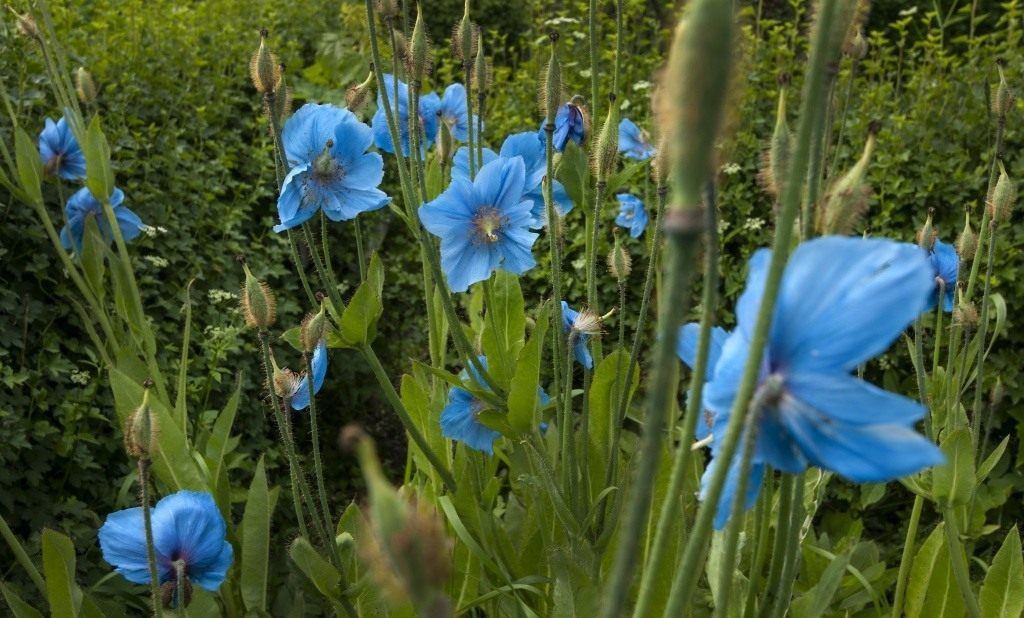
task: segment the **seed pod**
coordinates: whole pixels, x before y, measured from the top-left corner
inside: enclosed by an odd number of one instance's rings
[[[866,181],[866,173],[876,142],[877,125],[873,122],[862,155],[856,164],[833,184],[825,195],[823,201],[819,228],[822,234],[850,234],[861,220],[869,205],[871,190],[870,186]]]
[[[145,389],[141,405],[128,417],[124,436],[126,452],[132,457],[149,460],[158,447],[158,427],[149,402],[149,388]]]
[[[412,36],[411,50],[407,59],[407,68],[411,81],[416,84],[420,84],[431,71],[433,66],[433,53],[426,32],[421,8],[417,14]]]
[[[616,279],[620,283],[624,282],[629,276],[631,272],[632,262],[630,252],[622,246],[620,228],[613,228],[614,238],[614,243],[610,252],[607,257],[607,264],[609,271]]]
[[[346,106],[350,111],[357,112],[363,109],[370,99],[372,92],[371,86],[374,80],[374,73],[372,69],[366,79],[361,83],[350,86],[346,92]]]
[[[927,251],[931,250],[937,238],[937,233],[934,227],[933,222],[934,208],[929,208],[925,224],[920,229],[917,234],[917,244]]]
[[[963,325],[977,325],[979,316],[976,306],[972,303],[966,301],[962,301],[955,307],[953,319],[955,323]]]
[[[989,208],[990,216],[994,222],[1004,222],[1009,220],[1016,202],[1017,194],[1016,184],[1009,178],[1003,165],[1002,161],[999,162],[1000,173],[999,177],[993,189],[989,202]]]
[[[965,213],[965,226],[960,236],[957,241],[957,250],[962,260],[969,261],[974,259],[977,249],[978,240],[977,235],[973,230],[971,225],[969,213]]]
[[[274,323],[276,316],[276,303],[273,293],[266,283],[255,278],[246,264],[242,263],[245,274],[245,281],[240,294],[241,307],[246,324],[251,328],[266,330]]]
[[[271,366],[272,384],[268,386],[273,389],[274,393],[279,397],[286,398],[293,396],[297,390],[302,377],[302,375],[294,372],[287,368],[279,368],[272,353],[270,357]]]
[[[548,36],[551,44],[549,61],[542,84],[540,101],[541,113],[546,119],[546,123],[553,125],[556,113],[562,99],[561,68],[557,53],[557,42],[559,37],[557,33],[552,31]]]
[[[280,79],[280,68],[276,56],[269,50],[267,43],[268,31],[264,28],[260,33],[260,44],[250,61],[250,77],[257,91],[263,93],[276,87]]]
[[[300,337],[303,348],[306,353],[312,353],[326,335],[329,326],[327,321],[326,312],[322,303],[320,309],[316,314],[310,314],[302,323],[300,330]]]
[[[83,67],[79,67],[74,73],[76,93],[81,103],[85,105],[90,105],[95,102],[97,95],[97,91],[95,83],[90,73]]]
[[[600,183],[606,182],[609,175],[614,172],[615,167],[618,157],[618,136],[619,114],[618,106],[615,102],[616,96],[612,93],[609,97],[609,109],[603,126],[599,135],[592,162],[596,179]]]
[[[1005,60],[1001,59],[997,59],[997,69],[999,76],[999,81],[991,98],[991,108],[994,115],[1001,117],[1005,117],[1012,108],[1013,98],[1013,93],[1008,84],[1004,72]]]
[[[780,88],[777,106],[776,122],[769,146],[762,157],[762,162],[759,178],[763,188],[770,194],[777,197],[782,193],[782,184],[788,176],[793,150],[793,135],[788,125],[786,111],[786,97],[789,78],[788,74],[784,74],[779,78]]]

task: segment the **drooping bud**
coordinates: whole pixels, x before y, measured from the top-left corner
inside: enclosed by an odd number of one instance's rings
[[[780,88],[777,106],[776,122],[769,146],[762,157],[762,162],[759,178],[764,189],[770,194],[777,197],[782,193],[782,184],[788,176],[793,150],[793,135],[788,125],[786,110],[786,98],[789,80],[789,74],[782,74],[779,79]]]
[[[926,220],[924,224],[917,233],[917,244],[927,251],[931,250],[937,238],[937,234],[933,222],[934,208],[929,208]]]
[[[542,114],[546,119],[546,124],[553,125],[556,113],[562,99],[561,68],[557,53],[557,43],[559,36],[557,32],[552,31],[548,36],[551,44],[549,60],[544,78],[542,82],[540,105]]]
[[[276,316],[276,303],[274,295],[266,283],[255,278],[247,265],[243,261],[243,267],[245,275],[245,281],[240,294],[241,309],[247,326],[257,329],[266,330],[274,323]]]
[[[583,308],[578,313],[571,327],[571,333],[576,335],[597,336],[603,333],[603,324],[604,320],[611,316],[614,309],[605,316],[600,316],[588,308]]]
[[[965,212],[965,225],[957,241],[957,250],[962,260],[969,261],[974,259],[977,249],[978,241],[977,234],[973,231],[970,220],[970,214]]]
[[[624,282],[628,277],[631,272],[632,263],[631,256],[628,250],[622,246],[621,237],[621,228],[613,227],[614,240],[614,244],[607,258],[607,263],[609,271],[616,279],[620,283]]]
[[[280,79],[280,68],[276,56],[267,46],[268,31],[263,28],[260,32],[260,44],[250,61],[250,77],[257,91],[262,93],[275,89]]]
[[[325,308],[322,302],[319,312],[306,317],[301,326],[300,335],[302,345],[305,352],[312,353],[319,343],[326,335],[328,327],[328,323]]]
[[[292,397],[296,392],[302,379],[302,375],[294,372],[287,368],[279,368],[272,353],[270,357],[271,362],[272,378],[273,384],[271,386],[278,397],[285,398]]]
[[[615,95],[610,93],[609,98],[610,103],[607,116],[600,132],[592,160],[595,177],[599,183],[606,182],[608,178],[614,171],[618,157],[618,137],[619,115],[618,105],[615,104]]]
[[[128,417],[124,437],[126,450],[130,457],[149,460],[157,448],[158,442],[158,427],[150,405],[149,381],[147,381],[143,396],[143,400],[139,407]]]
[[[430,73],[433,67],[433,55],[430,43],[426,33],[426,29],[421,8],[417,12],[417,16],[412,35],[411,49],[407,61],[407,70],[411,81],[416,84],[422,83],[426,75]]]
[[[74,73],[74,77],[76,93],[81,103],[85,105],[90,105],[95,102],[97,95],[97,91],[95,83],[90,73],[83,67],[78,67]]]
[[[876,142],[877,124],[873,122],[869,128],[869,134],[861,157],[855,165],[836,181],[832,185],[824,197],[823,201],[819,227],[822,234],[850,234],[860,221],[868,207],[871,189],[866,180],[866,174]]]
[[[21,35],[32,39],[41,40],[41,36],[37,25],[32,15],[28,13],[22,14],[17,13],[12,6],[7,8],[16,16],[16,30]]]
[[[357,112],[364,108],[370,99],[372,92],[372,87],[375,77],[372,66],[370,72],[362,83],[352,85],[347,89],[345,97],[346,101],[346,106],[350,111]]]
[[[999,81],[994,90],[991,100],[991,109],[994,115],[1001,117],[1005,117],[1011,110],[1014,96],[1006,80],[1004,70],[1005,64],[1005,60],[1001,58],[996,61],[997,70],[999,75]]]
[[[1017,196],[1017,191],[1016,184],[1009,178],[1001,160],[999,162],[1000,174],[991,194],[988,205],[990,216],[994,222],[1004,222],[1009,220],[1016,202]]]

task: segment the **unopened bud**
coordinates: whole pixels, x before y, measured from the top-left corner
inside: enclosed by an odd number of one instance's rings
[[[930,253],[937,238],[937,234],[933,222],[934,208],[929,208],[926,221],[917,234],[917,244]]]
[[[292,101],[290,91],[286,84],[284,65],[279,66],[280,77],[276,85],[272,91],[268,90],[265,94],[266,113],[270,114],[280,123],[290,114]]]
[[[490,87],[490,80],[489,65],[484,54],[484,48],[482,42],[478,42],[477,48],[477,52],[474,63],[474,85],[479,100],[483,101]]]
[[[404,34],[404,33],[395,31],[393,41],[394,45],[393,50],[394,57],[400,62],[408,66],[410,55],[410,48],[408,40]]]
[[[540,102],[541,111],[546,119],[546,124],[552,125],[562,98],[561,68],[557,53],[558,33],[552,32],[549,37],[551,48],[549,60],[542,84]]]
[[[156,449],[158,444],[158,432],[157,423],[152,411],[149,401],[150,393],[148,386],[144,391],[142,404],[128,417],[124,436],[126,452],[132,457],[149,460]]]
[[[782,193],[782,184],[788,176],[793,148],[793,136],[787,122],[786,105],[786,99],[788,76],[780,79],[780,88],[777,106],[776,123],[770,143],[762,158],[762,163],[759,178],[764,189],[770,194],[777,197]]]
[[[965,213],[965,226],[960,236],[957,241],[957,250],[961,258],[966,261],[974,259],[977,250],[978,240],[977,235],[973,230],[971,225],[969,213]]]
[[[464,14],[453,30],[452,46],[455,57],[462,62],[464,68],[469,68],[472,64],[477,52],[478,36],[478,27],[470,20],[470,1],[466,0],[464,6]]]
[[[448,162],[453,157],[455,142],[449,125],[442,121],[439,125],[439,130],[436,148],[437,155],[442,162]]]
[[[400,11],[398,0],[377,0],[376,5],[376,12],[383,20],[389,20],[398,16]]]
[[[364,108],[371,97],[371,90],[374,79],[374,73],[372,69],[365,80],[361,83],[353,85],[347,89],[345,97],[346,101],[346,106],[350,111],[357,112]]]
[[[278,397],[285,398],[293,396],[296,392],[301,381],[302,375],[294,372],[287,368],[279,368],[272,353],[270,357],[271,365],[272,384],[270,386]]]
[[[619,116],[618,105],[615,105],[615,95],[611,94],[609,98],[609,110],[599,136],[593,158],[594,173],[598,182],[605,182],[614,171],[618,156],[618,136]]]
[[[859,61],[866,57],[868,50],[868,44],[863,35],[861,27],[857,27],[853,35],[848,41],[843,51],[855,61]]]
[[[304,351],[308,353],[312,353],[326,335],[328,327],[326,312],[322,303],[320,309],[316,314],[310,314],[303,322],[300,329],[301,341]]]
[[[658,143],[655,156],[652,161],[651,175],[656,187],[660,191],[667,187],[669,163],[668,158],[669,149],[667,136],[662,135]]]
[[[264,28],[260,33],[260,44],[250,61],[250,77],[257,91],[262,93],[275,89],[280,79],[280,68],[276,56],[267,46],[268,31]]]
[[[1008,221],[1010,218],[1017,199],[1017,190],[1016,185],[1008,176],[1001,160],[999,163],[1000,171],[999,177],[993,189],[989,202],[990,216],[993,221],[1000,222]]]
[[[1000,58],[997,62],[997,69],[999,76],[999,82],[996,86],[991,99],[991,108],[994,115],[1004,117],[1008,114],[1012,107],[1013,99],[1013,93],[1006,80],[1004,71],[1005,61]]]
[[[624,282],[629,276],[631,272],[632,262],[630,253],[622,244],[620,240],[621,235],[620,228],[616,227],[612,229],[615,236],[615,240],[612,248],[607,258],[607,263],[609,271],[618,282]]]
[[[410,79],[414,84],[420,84],[427,74],[431,72],[433,65],[433,56],[431,46],[426,33],[426,28],[423,17],[422,9],[418,10],[412,36],[411,49],[407,61],[407,68]]]
[[[16,31],[23,36],[37,40],[41,40],[39,29],[33,17],[29,13],[21,14],[17,13],[12,7],[8,7],[16,17]]]
[[[820,222],[820,231],[824,234],[849,234],[858,225],[869,205],[871,189],[866,180],[866,174],[876,142],[876,128],[872,127],[861,157],[855,165],[834,183],[824,197]]]
[[[97,91],[95,83],[89,72],[83,67],[79,67],[75,72],[74,76],[76,93],[81,103],[87,105],[94,103],[97,97]]]
[[[1002,381],[1000,376],[997,376],[996,381],[991,390],[990,395],[990,401],[993,406],[999,406],[1004,400],[1006,392],[1005,386]]]
[[[276,316],[276,303],[273,293],[266,283],[255,278],[247,265],[243,263],[243,267],[245,275],[245,281],[241,291],[240,298],[241,308],[246,324],[251,328],[266,330],[274,323]]]
[[[953,317],[955,323],[963,325],[975,325],[978,323],[979,315],[975,305],[967,301],[962,301],[955,307]]]

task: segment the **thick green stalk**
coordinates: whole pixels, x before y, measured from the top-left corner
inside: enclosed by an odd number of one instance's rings
[[[914,558],[918,529],[924,503],[924,498],[916,494],[905,538],[901,560],[896,582],[895,594],[892,607],[892,618],[900,618],[902,615],[908,578]]]
[[[1003,149],[1005,132],[1005,116],[999,115],[997,119],[995,137],[986,193],[986,201],[990,198],[997,179],[998,161]],[[984,249],[990,220],[988,207],[983,207],[982,219],[978,232],[978,245],[976,249],[976,256],[981,254]],[[971,269],[964,298],[969,301],[973,299],[974,290],[980,267],[980,261],[976,257],[972,262]]]
[[[465,93],[467,112],[469,120],[467,130],[467,156],[469,165],[470,179],[474,179],[478,168],[476,158],[476,153],[475,146],[478,138],[475,134],[472,120],[472,73],[471,58],[465,57],[462,62],[464,77]],[[462,50],[466,53],[471,53],[471,50]],[[479,165],[482,166],[482,158]]]
[[[951,567],[959,590],[970,618],[980,618],[982,614],[978,601],[972,589],[969,572],[969,568],[964,555],[964,548],[961,540],[955,513],[950,507],[942,508],[943,519],[945,523],[944,530]]]
[[[778,588],[772,588],[770,592],[778,591],[769,615],[774,618],[783,616],[790,605],[792,587],[797,573],[797,565],[799,561],[799,550],[801,542],[800,527],[803,515],[804,473],[794,476],[794,482],[792,504],[792,514],[788,526],[784,560]]]
[[[826,84],[828,78],[826,60],[830,53],[829,46],[838,44],[830,40],[834,22],[838,15],[836,0],[823,0],[820,6],[813,45],[805,83],[795,150],[789,179],[785,184],[772,252],[756,323],[753,330],[748,356],[730,415],[729,423],[717,456],[726,462],[731,462],[737,447],[750,400],[755,390],[783,273],[790,247],[793,229],[808,168],[811,143],[821,123],[827,91]],[[674,578],[668,616],[678,616],[685,599],[691,598],[705,561],[712,522],[725,481],[729,465],[717,466],[707,488],[706,496],[698,510],[696,523],[688,540],[682,563]]]
[[[139,490],[140,505],[143,512],[143,517],[148,568],[150,580],[149,585],[153,615],[158,618],[162,615],[159,575],[157,568],[156,556],[153,535],[148,487],[150,462],[147,457],[143,457],[138,460]]]
[[[761,609],[760,615],[765,614],[779,585],[786,549],[789,545],[788,535],[790,530],[790,522],[792,518],[793,500],[793,492],[796,478],[792,475],[783,473],[776,494],[778,498],[778,508],[775,529],[775,534],[771,553],[772,559],[770,564],[762,601],[759,605]]]
[[[565,339],[561,306],[562,294],[561,235],[561,218],[553,199],[553,156],[554,110],[549,110],[545,129],[546,139],[545,143],[546,169],[544,180],[544,196],[548,222],[546,229],[548,235],[551,264],[553,306],[551,311],[552,329],[552,362],[554,384],[561,385],[561,376],[571,369],[571,361],[567,368],[562,366],[563,357],[562,346]],[[556,394],[555,400],[571,398],[571,390]]]
[[[2,514],[0,514],[0,535],[4,538],[15,557],[17,561],[27,573],[41,595],[46,595],[46,586],[45,581],[35,565],[29,557],[26,551],[21,543],[14,534]]]
[[[705,232],[704,275],[702,298],[702,313],[698,338],[697,356],[694,364],[680,442],[676,447],[668,488],[657,522],[655,534],[647,561],[644,567],[637,600],[633,614],[635,618],[650,616],[654,582],[664,575],[670,534],[679,517],[683,487],[692,451],[691,445],[703,407],[702,396],[709,359],[711,334],[715,315],[718,283],[718,264],[719,248],[717,222],[717,202],[713,183],[708,183]],[[655,259],[652,252],[651,263]]]
[[[771,509],[771,494],[768,490],[772,486],[770,470],[766,470],[765,478],[762,484],[761,494],[758,499],[755,508],[755,527],[754,551],[748,578],[749,581],[744,610],[742,614],[743,618],[754,616],[759,581],[767,556]]]
[[[185,618],[187,615],[187,600],[190,595],[186,592],[188,584],[187,568],[184,559],[179,559],[174,562],[174,567],[176,575],[176,586],[174,598],[175,598],[176,615],[180,618]]]
[[[586,269],[587,294],[587,302],[591,311],[600,314],[597,296],[597,275],[598,247],[601,213],[601,206],[606,185],[605,181],[598,181],[595,186],[595,192],[591,223],[591,231]],[[594,361],[600,361],[599,356]]]
[[[613,86],[612,91],[617,97],[621,95],[619,90],[620,82],[620,68],[623,49],[623,0],[616,0],[616,44],[614,61],[613,82]]]
[[[316,481],[321,514],[324,520],[325,530],[330,531],[334,529],[334,524],[329,505],[323,471],[323,467],[320,449],[316,402],[316,394],[314,389],[313,370],[309,353],[304,353],[309,397],[309,411],[312,447],[314,462],[314,474]],[[337,552],[336,543],[331,543],[327,550],[333,553]]]
[[[559,428],[561,443],[561,458],[563,493],[574,501],[575,494],[576,466],[574,454],[571,442],[573,420],[572,415],[572,391],[574,359],[573,346],[578,333],[571,330],[567,336],[566,357],[567,370],[564,375],[565,381],[563,388],[564,397]]]
[[[398,415],[403,425],[413,441],[426,457],[445,485],[454,493],[456,489],[456,482],[443,463],[433,451],[409,414],[371,346],[364,344],[359,348],[366,359],[386,398]]]
[[[995,248],[997,240],[995,219],[990,219],[989,241],[987,259],[985,280],[981,303],[978,334],[979,345],[976,360],[976,373],[973,403],[971,410],[973,429],[971,433],[976,457],[980,439],[981,428],[984,421],[982,414],[982,400],[984,385],[984,365],[987,351],[988,313]]]
[[[933,348],[932,376],[938,375],[938,371],[942,347],[943,331],[943,320],[945,312],[944,296],[945,294],[945,281],[938,277],[937,284],[937,300],[935,312],[935,332]]]
[[[588,38],[589,58],[590,80],[591,85],[589,106],[590,110],[591,118],[599,118],[598,111],[598,53],[597,48],[598,44],[596,20],[597,6],[597,0],[590,0],[589,4],[588,19]]]

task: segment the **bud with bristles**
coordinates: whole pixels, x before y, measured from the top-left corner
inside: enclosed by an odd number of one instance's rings
[[[604,316],[600,316],[588,308],[583,308],[578,313],[571,327],[571,334],[578,335],[593,336],[597,336],[603,333],[603,321],[611,315],[611,312]]]
[[[285,398],[291,397],[296,393],[302,378],[302,374],[294,372],[287,368],[279,368],[272,353],[270,357],[272,374],[272,382],[271,386],[278,397]]]
[[[609,99],[610,104],[607,115],[599,136],[592,160],[595,177],[599,183],[605,182],[610,174],[614,171],[618,156],[618,140],[619,112],[618,107],[615,103],[615,94],[610,94]]]
[[[868,44],[862,33],[862,29],[858,26],[852,36],[844,47],[844,52],[856,62],[858,62],[867,56],[868,48]]]
[[[786,104],[786,99],[788,80],[788,74],[780,77],[779,81],[780,85],[775,126],[768,149],[764,152],[759,178],[764,189],[773,196],[779,196],[782,192],[782,183],[788,176],[794,144],[793,135],[787,123]]]
[[[76,93],[81,103],[87,105],[94,103],[97,97],[97,91],[95,83],[89,72],[83,67],[78,67],[75,72],[74,76]]]
[[[398,0],[377,0],[376,5],[376,12],[381,18],[386,20],[396,18],[400,12]]]
[[[974,259],[977,249],[978,241],[977,234],[973,231],[970,220],[970,214],[965,212],[965,226],[960,236],[957,241],[957,250],[961,258],[966,261]]]
[[[668,160],[668,152],[669,152],[667,136],[663,135],[658,143],[656,153],[651,165],[651,175],[656,187],[660,190],[666,187],[668,176],[669,165]]]
[[[436,147],[436,152],[440,161],[447,163],[453,156],[455,147],[454,138],[451,132],[449,125],[442,121],[439,125],[438,137]]]
[[[433,66],[433,56],[431,46],[426,33],[426,29],[421,8],[417,12],[417,16],[412,35],[411,49],[407,61],[407,69],[411,83],[420,84],[431,71]]]
[[[477,52],[478,36],[478,27],[470,20],[470,1],[466,0],[464,6],[464,13],[461,19],[455,27],[453,33],[452,42],[452,46],[455,57],[463,63],[463,67],[468,69],[472,64]]]
[[[404,33],[395,31],[393,40],[394,44],[393,51],[394,57],[400,62],[408,66],[410,58],[410,45]]]
[[[251,328],[266,330],[274,323],[276,316],[276,303],[273,293],[266,283],[255,278],[247,265],[243,263],[243,267],[245,275],[245,282],[241,290],[240,299],[242,311],[246,324]]]
[[[614,244],[607,258],[607,263],[609,271],[616,279],[620,283],[624,282],[629,276],[631,272],[632,263],[631,256],[628,250],[622,246],[620,227],[613,228],[614,238]]]
[[[353,112],[358,112],[367,104],[371,97],[371,89],[374,79],[374,73],[372,69],[365,80],[361,83],[353,85],[347,89],[345,97],[346,101],[346,107]]]
[[[267,113],[272,114],[275,119],[279,122],[283,121],[290,113],[291,109],[291,94],[286,84],[284,69],[284,65],[280,65],[280,77],[274,89],[265,93],[265,100],[267,104]]]
[[[473,67],[474,69],[474,87],[478,96],[479,100],[483,100],[490,86],[489,66],[484,54],[484,48],[482,42],[478,42],[477,51]]]
[[[992,388],[990,395],[990,401],[993,406],[999,406],[1003,401],[1005,397],[1006,391],[1005,387],[1001,379],[1001,376],[997,376],[996,381]]]
[[[927,251],[931,251],[937,238],[937,234],[933,222],[934,208],[929,208],[926,221],[917,234],[917,241],[918,245]]]
[[[997,59],[997,69],[999,76],[999,82],[995,88],[991,101],[991,109],[994,115],[1001,117],[1005,117],[1012,108],[1013,98],[1013,93],[1009,86],[1005,77],[1004,68],[1006,62],[1002,59]]]
[[[557,53],[558,34],[551,31],[549,38],[551,45],[550,55],[541,93],[541,112],[546,118],[546,123],[553,125],[555,116],[562,99],[561,68]]]
[[[961,301],[955,308],[953,317],[955,323],[962,325],[975,325],[978,321],[978,311],[974,304],[966,301]]]
[[[327,334],[328,324],[325,308],[322,303],[320,309],[316,314],[311,314],[304,319],[301,325],[300,332],[300,337],[304,352],[312,353],[319,343]]]
[[[258,49],[253,55],[250,62],[250,77],[257,91],[261,93],[275,89],[280,78],[280,69],[276,56],[269,50],[267,43],[268,31],[264,28],[260,33],[260,43]]]
[[[148,460],[157,449],[158,441],[158,427],[149,402],[150,394],[149,388],[146,388],[143,395],[143,400],[140,406],[128,417],[124,436],[126,452],[132,457]]]
[[[866,180],[866,174],[876,142],[877,124],[872,122],[867,141],[861,157],[856,164],[835,182],[824,196],[820,222],[820,231],[824,234],[850,234],[860,221],[869,204],[871,189]]]
[[[992,191],[988,206],[989,206],[990,217],[996,222],[1004,222],[1009,220],[1016,202],[1017,196],[1017,191],[1016,184],[1009,178],[1003,165],[1002,161],[999,161],[1000,175]]]
[[[41,40],[39,29],[33,17],[29,13],[21,14],[17,13],[12,7],[8,7],[11,12],[16,16],[16,31],[23,36],[37,40]]]

